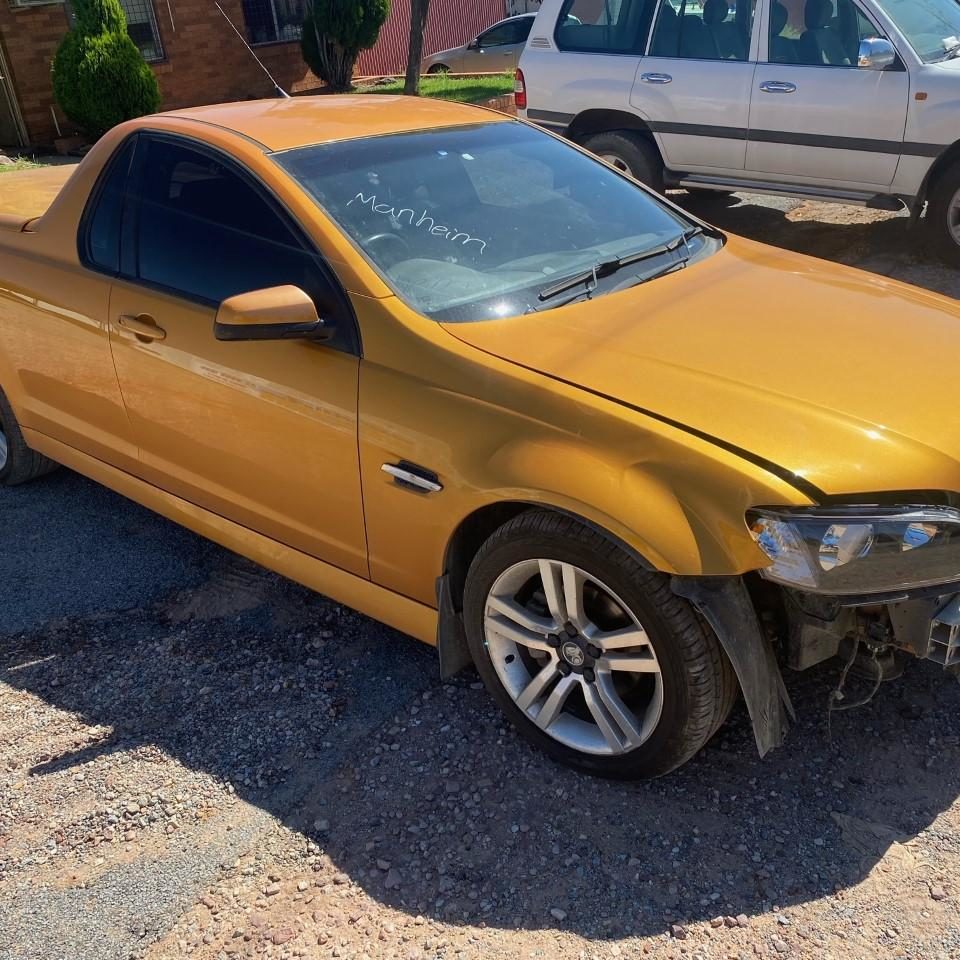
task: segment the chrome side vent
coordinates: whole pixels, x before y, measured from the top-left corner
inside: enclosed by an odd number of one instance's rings
[[[927,658],[939,663],[945,668],[960,667],[960,594],[952,598],[931,620],[928,651]]]
[[[550,49],[551,45],[550,40],[546,37],[534,37],[529,42],[529,46],[537,48],[543,48]]]

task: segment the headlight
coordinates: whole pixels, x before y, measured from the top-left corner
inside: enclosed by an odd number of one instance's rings
[[[960,580],[960,509],[916,506],[888,508],[852,506],[794,511],[759,509],[748,512],[747,519],[752,536],[773,562],[759,572],[767,579],[813,592],[840,595],[884,593]]]

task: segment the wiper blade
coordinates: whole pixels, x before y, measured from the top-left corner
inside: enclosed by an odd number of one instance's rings
[[[688,243],[690,239],[703,232],[703,227],[696,226],[689,229],[676,238],[656,246],[608,260],[599,262],[589,269],[541,289],[538,294],[538,300],[544,302],[580,285],[592,283],[587,290],[588,295],[596,287],[599,279],[612,275],[624,267],[671,253]]]

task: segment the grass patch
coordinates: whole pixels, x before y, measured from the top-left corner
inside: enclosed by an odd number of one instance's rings
[[[445,74],[435,74],[423,76],[420,83],[420,95],[428,97],[470,103],[482,101],[513,92],[514,80],[512,72],[472,77],[456,76]],[[387,84],[357,86],[357,92],[362,93],[387,94],[403,94],[403,79],[399,79]]]
[[[23,170],[36,169],[46,165],[24,158],[15,158],[12,163],[0,164],[0,174],[8,172]]]

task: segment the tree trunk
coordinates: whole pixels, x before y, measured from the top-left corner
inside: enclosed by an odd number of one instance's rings
[[[324,36],[320,36],[314,27],[316,33],[318,48],[326,79],[333,92],[346,92],[352,89],[353,61],[346,53],[340,45]]]
[[[430,0],[411,0],[411,13],[408,58],[405,78],[404,93],[408,95],[419,95],[420,66],[422,57],[424,30],[426,26],[429,4]]]

